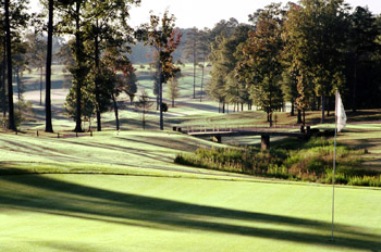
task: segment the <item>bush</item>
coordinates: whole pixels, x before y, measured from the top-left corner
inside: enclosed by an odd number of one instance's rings
[[[348,184],[348,179],[345,173],[344,173],[337,171],[335,174],[335,184]],[[322,182],[326,183],[327,184],[331,184],[332,182],[333,169],[332,168],[330,169],[326,169],[324,178],[323,178]]]
[[[362,176],[364,177],[357,176],[351,177],[348,182],[349,185],[360,186],[366,186],[381,187],[381,175],[377,177],[373,176]]]
[[[313,139],[298,150],[283,149],[279,148],[268,151],[259,151],[258,149],[250,148],[241,149],[237,148],[227,148],[197,149],[193,155],[178,155],[175,160],[176,163],[210,169],[243,173],[253,175],[286,179],[294,179],[308,181],[328,183],[332,183],[333,150],[333,146],[330,141]],[[352,150],[345,146],[337,146],[336,153],[336,158],[337,164],[335,178],[335,183],[340,184],[346,184],[364,186],[381,186],[381,177],[379,171],[358,169],[361,165],[362,161],[361,155],[365,155],[363,151]]]
[[[283,165],[280,166],[276,165],[270,164],[268,168],[267,174],[272,177],[280,178],[285,179],[289,178],[290,176],[288,172],[288,169]]]

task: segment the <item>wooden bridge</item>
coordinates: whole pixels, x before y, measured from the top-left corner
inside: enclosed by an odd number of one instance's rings
[[[231,126],[227,127],[217,126],[215,127],[199,126],[173,127],[173,130],[176,131],[182,132],[191,136],[200,137],[210,137],[216,141],[222,144],[222,137],[241,136],[261,135],[261,150],[268,150],[270,147],[270,136],[275,136],[296,137],[302,139],[308,139],[311,135],[311,131],[310,126],[290,125],[283,125],[281,126],[276,126],[270,127],[266,126],[246,127],[238,127]]]

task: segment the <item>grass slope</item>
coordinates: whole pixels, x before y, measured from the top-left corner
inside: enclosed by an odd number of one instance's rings
[[[76,138],[66,131],[73,128],[73,122],[61,112],[66,92],[62,69],[58,67],[56,71],[55,88],[52,93],[54,105],[54,129],[68,135],[59,139],[48,135],[38,138],[29,133],[43,128],[43,106],[39,106],[38,75],[26,82],[27,90],[25,98],[33,103],[34,114],[27,117],[34,119],[23,123],[21,129],[28,134],[15,135],[0,133],[0,251],[223,251],[381,251],[381,214],[381,193],[380,189],[341,187],[336,188],[335,229],[335,241],[331,242],[331,207],[332,187],[313,184],[291,183],[270,180],[263,180],[214,171],[185,167],[173,164],[172,160],[178,152],[187,152],[215,144],[175,133],[131,130],[141,127],[141,115],[130,110],[121,111],[122,131],[118,134],[113,132],[95,133],[93,138],[88,136]],[[210,125],[227,124],[252,125],[264,123],[263,115],[247,112],[239,114],[217,115],[218,104],[188,99],[192,94],[192,81],[187,77],[176,108],[165,114],[165,122],[169,124],[192,125],[205,124]],[[380,152],[379,128],[372,130],[347,127],[347,131],[340,136],[340,140],[369,150],[373,158],[369,165],[379,170],[380,159],[374,160]],[[147,117],[149,128],[157,128],[157,112],[151,112]],[[293,124],[296,118],[278,114],[277,123]],[[114,127],[114,119],[111,112],[103,116],[106,128]],[[152,86],[152,82],[141,81],[139,88]],[[311,114],[310,123],[317,119]]]
[[[331,188],[326,186],[306,185],[297,185],[236,180],[232,181],[205,179],[91,175],[25,175],[1,177],[0,202],[2,228],[0,232],[0,248],[4,251],[267,251],[381,251],[381,228],[376,224],[381,222],[380,190],[336,188],[335,241],[330,242],[331,228]]]
[[[183,167],[172,163],[173,158],[178,151],[191,151],[198,147],[212,144],[211,142],[199,140],[175,133],[163,132],[126,131],[118,134],[107,132],[88,137],[58,139],[23,135],[0,134],[0,175],[0,220],[2,224],[0,231],[0,251],[267,251],[381,251],[381,229],[377,223],[381,223],[380,190],[362,188],[336,187],[335,229],[335,242],[330,242],[331,228],[331,205],[332,187],[313,184],[287,183],[269,180],[263,180],[213,171]]]

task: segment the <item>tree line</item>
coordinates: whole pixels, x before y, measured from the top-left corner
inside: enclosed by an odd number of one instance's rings
[[[254,105],[268,113],[268,120],[271,126],[273,111],[283,109],[287,101],[291,103],[291,114],[298,112],[298,123],[303,123],[305,110],[321,110],[322,123],[334,105],[334,94],[337,89],[343,94],[346,107],[355,112],[358,108],[380,108],[381,82],[381,17],[373,15],[367,8],[357,7],[354,10],[342,0],[302,0],[297,4],[291,2],[284,6],[279,3],[274,3],[258,10],[249,17],[250,24],[237,24],[230,32],[222,33],[212,41],[210,59],[212,66],[211,74],[212,78],[208,87],[209,95],[223,104],[246,104],[250,107]]]
[[[175,29],[175,16],[165,12],[162,18],[152,14],[149,23],[133,30],[128,24],[129,6],[139,5],[140,0],[97,1],[93,0],[43,0],[44,14],[28,14],[28,0],[2,0],[0,16],[3,21],[1,26],[0,47],[2,61],[0,75],[1,111],[9,129],[16,130],[13,95],[13,83],[16,78],[19,97],[22,89],[19,79],[21,72],[31,64],[45,74],[46,89],[45,96],[45,131],[53,132],[50,91],[51,87],[51,68],[53,55],[58,54],[61,62],[65,63],[72,77],[72,84],[64,106],[75,121],[75,131],[82,131],[82,118],[96,116],[97,130],[101,130],[101,113],[113,107],[117,122],[118,110],[116,99],[120,93],[126,93],[132,100],[137,90],[136,83],[137,79],[132,60],[143,60],[142,55],[146,56],[142,45],[150,46],[151,62],[155,62],[154,90],[161,105],[162,83],[176,83],[175,77],[180,70],[174,63],[189,62],[193,64],[193,98],[196,98],[196,76],[203,72],[206,66],[211,67],[211,80],[206,86],[209,97],[220,102],[223,113],[227,104],[234,104],[238,108],[246,105],[250,108],[254,105],[268,113],[268,120],[271,126],[273,111],[283,109],[287,101],[291,103],[291,115],[297,113],[298,123],[303,123],[303,114],[308,110],[322,110],[322,122],[333,106],[333,93],[338,89],[343,95],[346,108],[356,109],[380,107],[379,98],[381,91],[381,55],[380,51],[381,35],[381,18],[371,13],[367,8],[359,7],[353,9],[342,0],[302,0],[297,3],[290,2],[284,6],[274,3],[256,11],[249,18],[249,24],[241,24],[236,19],[222,20],[211,29]],[[54,37],[66,37],[68,42],[60,44],[59,52],[53,50],[58,42]],[[160,110],[160,123],[162,128],[162,106],[158,106]]]
[[[51,102],[51,84],[53,49],[54,36],[64,37],[69,41],[61,46],[58,53],[65,64],[72,77],[72,84],[66,99],[65,108],[74,119],[76,132],[82,132],[82,120],[95,114],[97,123],[97,130],[101,131],[101,113],[105,111],[110,107],[114,108],[116,118],[118,114],[116,98],[122,92],[127,94],[132,100],[137,90],[135,70],[128,56],[132,46],[137,39],[153,46],[160,46],[157,56],[161,71],[160,81],[164,82],[177,70],[173,67],[171,55],[178,43],[179,36],[174,33],[174,16],[170,16],[167,12],[161,18],[152,13],[149,24],[144,24],[136,30],[130,27],[128,23],[130,5],[140,5],[140,0],[106,0],[102,1],[90,0],[41,0],[44,10],[39,14],[30,14],[27,10],[29,2],[25,0],[5,0],[0,2],[3,35],[1,38],[0,49],[3,61],[1,65],[1,93],[3,121],[7,123],[7,128],[16,131],[16,117],[14,112],[13,89],[14,75],[18,70],[16,63],[23,66],[31,65],[45,71],[46,90],[45,95],[45,132],[53,132]],[[20,56],[24,56],[22,62],[18,63],[16,59]],[[35,30],[30,34],[30,27]],[[47,34],[46,42],[43,34]]]

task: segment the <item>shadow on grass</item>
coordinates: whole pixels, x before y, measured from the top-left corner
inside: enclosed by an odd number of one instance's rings
[[[39,212],[62,216],[115,223],[125,225],[139,226],[156,229],[177,230],[184,230],[189,229],[231,234],[307,244],[316,245],[377,251],[381,249],[379,237],[363,230],[354,231],[349,227],[336,224],[335,231],[336,242],[330,242],[328,235],[322,235],[330,230],[330,223],[292,217],[228,209],[224,208],[198,205],[126,193],[116,192],[63,181],[44,176],[34,175],[24,175],[20,176],[0,176],[0,183],[4,185],[0,189],[0,208],[5,208]],[[283,227],[278,229],[272,228],[254,227],[263,223]],[[25,190],[6,190],[4,183],[16,188],[20,186]],[[244,221],[246,225],[233,224],[233,220]],[[295,231],[295,228],[303,228],[306,230]],[[290,231],[284,230],[285,226],[290,227]]]

